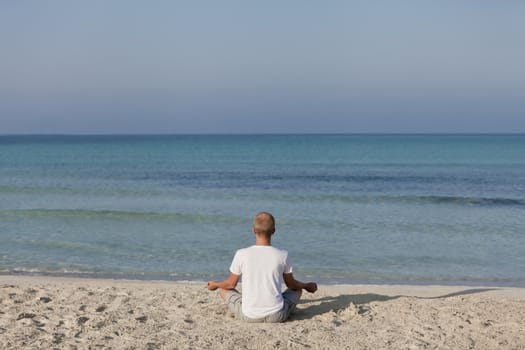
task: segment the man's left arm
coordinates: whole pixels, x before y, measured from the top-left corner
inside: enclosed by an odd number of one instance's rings
[[[311,282],[305,283],[299,281],[294,278],[293,273],[284,273],[283,276],[284,281],[287,287],[293,290],[300,291],[304,289],[305,290],[311,293],[315,293],[317,290],[317,285],[315,282]]]

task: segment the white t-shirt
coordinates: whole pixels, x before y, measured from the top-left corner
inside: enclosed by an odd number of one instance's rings
[[[245,316],[256,319],[270,315],[282,309],[283,305],[282,291],[283,277],[283,273],[292,273],[292,268],[288,256],[288,252],[271,246],[259,246],[255,245],[237,251],[230,267],[230,272],[237,275],[242,275],[242,311]]]

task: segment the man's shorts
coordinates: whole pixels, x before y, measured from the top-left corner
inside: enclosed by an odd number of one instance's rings
[[[246,322],[259,323],[263,322],[270,323],[277,323],[286,321],[286,320],[294,310],[300,298],[301,293],[290,289],[288,289],[282,294],[284,303],[281,310],[264,318],[254,319],[247,317],[242,313],[242,294],[234,290],[230,290],[226,295],[225,299],[230,310],[238,317]]]

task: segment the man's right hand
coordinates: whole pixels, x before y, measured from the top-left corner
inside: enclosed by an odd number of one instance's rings
[[[317,284],[313,282],[310,282],[305,284],[304,289],[309,292],[312,293],[316,292],[318,287],[317,288]]]
[[[207,286],[208,290],[213,291],[217,289],[218,289],[218,283],[215,281],[209,281],[207,284]]]

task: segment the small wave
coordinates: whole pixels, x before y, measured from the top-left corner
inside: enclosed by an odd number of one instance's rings
[[[111,279],[140,280],[151,281],[157,280],[162,281],[173,281],[198,282],[205,281],[211,279],[218,279],[223,277],[208,273],[180,273],[158,272],[134,271],[99,270],[78,268],[65,268],[61,269],[41,267],[26,267],[4,268],[0,268],[0,275],[39,276],[59,277],[78,278]]]
[[[140,212],[128,211],[106,210],[70,209],[9,209],[7,210],[0,210],[0,217],[44,218],[98,219],[121,220],[137,219],[140,220],[159,220],[174,221],[178,223],[241,223],[245,221],[244,219],[231,217],[219,216],[209,216],[189,214],[173,213]]]
[[[506,198],[469,197],[457,196],[413,196],[363,195],[345,195],[317,194],[315,195],[274,196],[275,199],[279,199],[296,202],[308,202],[336,201],[352,203],[396,203],[419,204],[444,204],[467,205],[492,206],[516,206],[521,207],[525,206],[525,200]]]
[[[525,206],[525,201],[516,199],[504,198],[495,198],[473,197],[467,197],[445,196],[419,196],[414,198],[419,201],[432,203],[459,204],[483,205],[494,206]]]
[[[0,194],[31,195],[61,195],[84,196],[111,197],[144,197],[159,196],[166,193],[166,191],[151,189],[142,189],[114,188],[109,189],[101,187],[97,188],[83,188],[47,186],[0,186]]]

